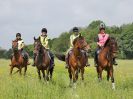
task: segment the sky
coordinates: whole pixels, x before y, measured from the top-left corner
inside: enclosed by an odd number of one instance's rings
[[[82,27],[88,26],[93,20],[101,20],[105,22],[108,26],[116,25],[120,26],[120,25],[133,22],[133,0],[0,0],[0,47],[7,49],[11,48],[11,41],[15,38],[15,34],[18,32],[22,33],[22,37],[24,40],[26,45],[27,44],[32,44],[33,42],[33,37],[35,36],[39,36],[42,28],[45,27],[48,29],[48,34],[49,38],[52,38],[57,37],[63,32],[69,31],[69,30],[75,26]]]

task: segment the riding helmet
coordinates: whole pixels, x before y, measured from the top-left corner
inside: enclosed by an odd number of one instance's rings
[[[16,36],[16,37],[20,36],[21,38],[21,33],[17,33]]]
[[[73,32],[79,32],[79,31],[78,27],[74,27],[73,30]]]
[[[103,29],[105,30],[105,24],[103,23],[101,23],[99,28],[100,30]]]
[[[41,32],[43,32],[47,33],[47,29],[46,28],[42,28]]]

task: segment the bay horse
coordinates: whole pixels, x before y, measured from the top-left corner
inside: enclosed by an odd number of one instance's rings
[[[82,51],[84,50],[89,51],[90,49],[90,47],[87,43],[84,37],[80,35],[80,36],[76,38],[73,42],[74,47],[73,48],[71,51],[71,53],[69,55],[68,63],[69,67],[68,70],[70,81],[70,85],[73,83],[76,88],[75,84],[76,86],[76,82],[78,79],[78,75],[80,70],[81,72],[81,79],[84,80],[84,67],[86,66],[87,60],[88,59],[85,54],[86,53]],[[56,57],[60,60],[65,61],[65,55],[57,54],[56,53]]]
[[[18,68],[19,70],[17,72],[19,71],[20,75],[21,75],[22,68],[24,67],[24,75],[26,75],[27,67],[28,63],[28,59],[24,59],[24,57],[22,55],[22,51],[20,50],[18,50],[18,43],[15,39],[13,42],[12,40],[12,45],[13,55],[11,59],[10,70],[10,75],[11,75],[14,67]]]
[[[54,67],[52,66],[51,65],[50,61],[50,57],[47,50],[46,51],[45,46],[44,48],[40,41],[40,36],[37,40],[34,36],[34,50],[36,54],[35,63],[35,65],[37,69],[39,79],[41,79],[41,75],[40,70],[42,72],[44,80],[49,81],[49,72],[50,74],[50,79],[52,79],[52,76]],[[45,70],[46,72],[46,77],[45,74]]]
[[[109,81],[110,76],[111,77],[112,85],[112,89],[115,89],[115,85],[113,71],[114,71],[113,68],[113,60],[116,56],[117,50],[118,49],[116,39],[113,37],[109,37],[109,38],[106,42],[104,47],[100,52],[98,56],[98,65],[96,69],[97,69],[98,77],[99,81],[103,80],[102,79],[102,71],[105,70],[107,71],[107,80]]]

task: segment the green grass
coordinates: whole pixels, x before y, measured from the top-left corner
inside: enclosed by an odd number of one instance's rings
[[[85,79],[82,83],[80,79],[77,83],[77,89],[70,88],[69,85],[69,79],[68,74],[66,69],[64,69],[64,63],[60,61],[56,60],[56,64],[53,77],[53,81],[49,82],[49,84],[48,84],[42,80],[40,81],[38,80],[38,76],[35,68],[31,66],[28,67],[28,69],[26,77],[22,76],[19,76],[19,74],[15,74],[11,77],[10,75],[9,77],[9,66],[8,66],[10,62],[11,61],[7,60],[0,59],[0,99],[133,99],[133,61],[131,60],[118,60],[119,65],[113,69],[115,70],[114,76],[115,74],[116,89],[115,91],[111,89],[111,82],[107,82],[106,79],[106,72],[103,73],[103,78],[102,82],[98,83],[97,76],[95,68],[93,66],[93,60],[89,60],[92,66],[88,68],[89,67],[86,67],[85,72]],[[14,73],[16,70],[18,69],[14,69]]]

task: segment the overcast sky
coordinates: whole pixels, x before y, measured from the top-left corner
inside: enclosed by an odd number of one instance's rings
[[[107,25],[119,25],[133,22],[133,0],[0,0],[0,46],[7,49],[11,47],[11,40],[15,39],[15,34],[18,32],[22,33],[22,36],[26,44],[30,44],[33,43],[33,37],[39,35],[42,27],[46,27],[48,30],[48,34],[50,38],[57,37],[63,32],[70,30],[73,26],[79,26],[83,27],[88,25],[88,24],[94,20],[100,20],[104,21]]]

